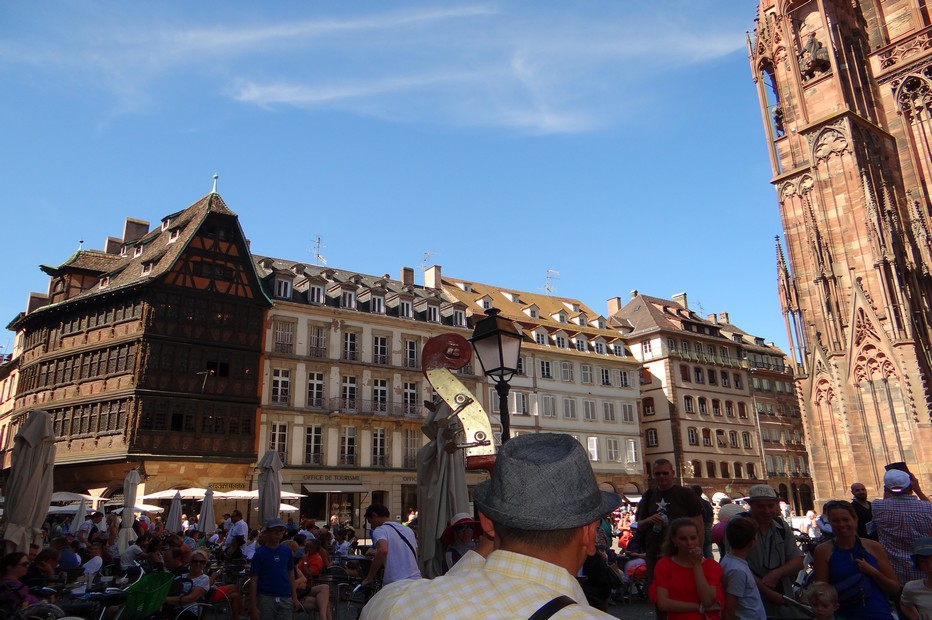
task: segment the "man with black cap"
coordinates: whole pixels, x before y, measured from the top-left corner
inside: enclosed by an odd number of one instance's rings
[[[768,617],[797,617],[797,611],[787,604],[783,596],[792,594],[792,585],[796,577],[803,567],[803,553],[797,545],[792,530],[780,515],[779,499],[774,489],[765,484],[757,484],[749,488],[749,496],[746,500],[750,508],[747,517],[753,519],[758,524],[757,544],[747,556],[747,563],[755,577]]]
[[[884,498],[872,501],[873,526],[880,543],[887,552],[901,585],[905,585],[909,581],[922,578],[922,574],[910,560],[910,551],[914,542],[921,537],[932,533],[932,503],[919,500],[914,493],[916,481],[911,473],[898,469],[889,469],[884,476]]]
[[[362,620],[425,620],[437,618],[449,620],[548,618],[560,610],[560,618],[612,618],[589,606],[576,576],[585,559],[595,551],[597,528],[602,515],[612,512],[622,502],[617,494],[600,491],[585,448],[569,434],[540,433],[519,436],[502,445],[491,478],[475,487],[474,498],[483,532],[494,540],[494,549],[485,561],[470,555],[457,565],[452,573],[430,580],[403,581],[385,588],[363,609]]]

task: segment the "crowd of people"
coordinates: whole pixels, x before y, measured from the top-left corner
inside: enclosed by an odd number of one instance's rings
[[[634,509],[623,507],[620,496],[600,490],[583,447],[567,435],[544,433],[517,437],[502,446],[491,477],[473,490],[478,519],[466,512],[455,515],[437,539],[443,549],[441,576],[423,580],[417,547],[417,514],[404,524],[393,521],[386,506],[374,504],[364,510],[373,542],[363,557],[353,528],[269,520],[262,531],[250,530],[237,510],[215,528],[190,527],[182,533],[168,533],[153,522],[133,524],[139,538],[120,554],[114,545],[120,522],[95,512],[71,534],[67,520],[49,524],[49,546],[0,557],[0,608],[34,603],[27,585],[55,580],[72,571],[93,574],[108,566],[123,575],[137,569],[170,571],[184,578],[185,587],[170,594],[165,607],[175,611],[194,601],[229,600],[236,619],[243,610],[253,619],[291,620],[295,609],[316,609],[320,620],[331,620],[331,570],[364,586],[382,586],[362,611],[362,619],[470,618],[593,618],[606,616],[607,604],[624,585],[640,580],[660,619],[687,620],[798,618],[868,620],[932,618],[932,505],[916,478],[900,464],[890,465],[883,478],[884,496],[869,502],[864,484],[851,484],[851,499],[826,501],[821,514],[808,514],[796,532],[789,522],[785,504],[768,484],[753,485],[741,504],[719,498],[717,510],[702,496],[702,489],[678,486],[672,463],[662,458],[652,464],[653,484]],[[250,585],[244,589],[221,578],[230,567]]]
[[[129,583],[143,573],[166,571],[173,574],[174,579],[160,616],[174,618],[194,603],[227,603],[235,620],[246,614],[252,618],[291,617],[275,612],[275,599],[293,601],[293,607],[316,610],[319,620],[330,620],[331,594],[328,576],[334,572],[361,580],[363,569],[360,561],[344,561],[356,555],[360,545],[353,528],[327,524],[321,527],[309,519],[297,524],[274,519],[266,522],[262,530],[249,529],[240,510],[224,515],[223,522],[200,529],[193,518],[184,530],[177,533],[168,532],[158,521],[138,518],[132,523],[136,538],[120,553],[116,543],[120,520],[115,514],[105,520],[101,512],[93,512],[72,531],[70,518],[52,518],[45,528],[49,537],[44,545],[33,545],[28,552],[16,552],[0,557],[0,616],[5,617],[16,610],[39,602],[29,589],[83,582],[91,586],[97,575],[106,573],[109,583]],[[188,615],[195,619],[199,615],[193,609]],[[287,566],[287,574],[280,574],[282,568]]]

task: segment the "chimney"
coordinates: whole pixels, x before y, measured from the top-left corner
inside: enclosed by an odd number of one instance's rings
[[[672,301],[679,304],[684,308],[689,309],[688,305],[687,294],[686,292],[676,294],[672,295]]]
[[[110,236],[105,240],[105,253],[113,255],[120,255],[123,245],[123,243],[121,239]]]
[[[707,319],[708,321],[713,323],[718,324],[718,319],[717,314],[713,313],[707,315]]]
[[[414,269],[410,267],[403,267],[401,271],[401,281],[404,286],[414,286]]]
[[[630,291],[630,298],[632,299],[636,298],[639,294],[639,291],[636,289],[634,289]]]
[[[424,275],[424,287],[438,290],[442,288],[441,279],[441,266],[435,265],[426,269]]]
[[[718,316],[719,323],[724,324],[729,324],[729,316],[728,312],[721,312]]]
[[[130,243],[139,239],[146,235],[149,231],[149,222],[132,218],[126,218],[124,226],[123,237],[123,243],[125,244]]]
[[[615,314],[620,310],[621,306],[620,297],[616,297],[607,299],[607,306],[609,318]]]

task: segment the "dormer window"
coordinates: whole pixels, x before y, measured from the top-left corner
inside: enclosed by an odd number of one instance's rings
[[[427,321],[436,323],[440,323],[440,311],[438,306],[428,305],[426,314],[427,316]]]
[[[485,296],[477,300],[477,304],[484,310],[487,310],[492,307],[492,302],[491,297]]]
[[[169,235],[168,243],[173,243],[179,239],[180,235],[180,229],[175,228],[177,229],[172,230]]]
[[[308,289],[308,295],[309,303],[316,304],[323,304],[324,300],[324,290],[322,286],[316,285],[310,285]]]
[[[292,287],[290,280],[280,279],[276,279],[275,284],[275,297],[283,299],[291,299]]]
[[[100,288],[104,288],[108,286],[110,281],[110,280],[109,276],[102,276],[99,281],[99,286]]]
[[[597,321],[596,325],[598,329],[606,329],[605,319],[599,318]]]
[[[588,326],[588,320],[586,316],[584,315],[579,315],[577,318],[577,324],[581,326]]]
[[[620,357],[625,357],[625,349],[623,344],[613,344],[612,348],[614,355]]]
[[[370,304],[370,312],[378,314],[384,314],[385,310],[385,301],[383,297],[379,296],[372,296]]]
[[[566,323],[567,321],[567,316],[564,312],[560,312],[556,314],[555,318],[558,322],[562,323]]]
[[[170,225],[171,221],[171,219],[169,218],[165,218],[162,222],[161,226],[161,230],[163,231],[168,229]]]
[[[545,346],[548,344],[548,340],[547,336],[545,332],[535,332],[535,342],[540,345]]]
[[[555,343],[557,347],[563,349],[567,348],[567,340],[565,336],[555,336]]]
[[[412,318],[413,314],[413,305],[411,301],[403,300],[399,302],[399,318]]]
[[[594,349],[597,354],[604,354],[605,352],[605,346],[604,344],[600,342],[596,342],[595,344],[594,342]]]
[[[466,323],[465,315],[465,311],[457,309],[453,311],[453,326],[465,327]]]
[[[141,274],[143,275],[147,275],[151,273],[153,265],[153,261],[147,261],[142,264],[142,269]]]
[[[348,309],[356,309],[356,293],[353,291],[348,291],[344,290],[341,295],[341,307]]]
[[[138,257],[142,255],[144,249],[144,245],[139,245],[134,248],[134,257]]]
[[[124,258],[127,254],[127,246],[125,245],[124,244],[121,248],[120,252],[120,256],[124,256]]]

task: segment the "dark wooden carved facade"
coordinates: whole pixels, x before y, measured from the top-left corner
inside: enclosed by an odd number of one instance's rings
[[[20,381],[8,437],[15,433],[18,417],[35,408],[49,410],[59,440],[57,458],[61,464],[95,464],[107,461],[145,463],[146,458],[247,464],[256,460],[255,426],[259,402],[259,372],[264,311],[271,305],[261,288],[237,218],[214,193],[185,210],[167,217],[162,226],[124,243],[111,254],[81,250],[58,268],[43,268],[51,275],[50,304],[15,320],[10,328],[24,331]]]

